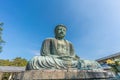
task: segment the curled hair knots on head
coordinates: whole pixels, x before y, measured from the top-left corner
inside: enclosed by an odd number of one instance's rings
[[[67,31],[67,27],[66,26],[62,24],[58,24],[55,28],[54,31],[55,34],[58,27],[62,27],[66,28]]]

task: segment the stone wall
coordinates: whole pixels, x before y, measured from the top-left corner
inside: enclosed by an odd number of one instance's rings
[[[40,79],[38,80],[47,79],[107,79],[111,77],[112,77],[114,76],[109,76],[107,72],[103,71],[97,71],[93,70],[95,71],[91,70],[28,70],[30,71],[25,71],[20,73],[15,76],[15,80],[17,79],[18,80],[33,80]]]

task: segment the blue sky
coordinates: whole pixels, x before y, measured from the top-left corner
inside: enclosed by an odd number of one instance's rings
[[[42,42],[45,38],[52,37],[54,37],[54,31],[53,33],[54,27],[58,24],[62,24],[66,25],[68,29],[67,34],[65,38],[73,43],[75,50],[76,54],[82,58],[83,59],[88,59],[93,60],[119,52],[120,52],[120,0],[0,0],[0,22],[4,22],[4,26],[3,27],[4,29],[3,34],[3,38],[6,42],[6,43],[3,47],[3,51],[0,55],[0,59],[12,59],[16,57],[20,57],[25,58],[29,60],[30,59],[34,56],[40,54],[40,50]]]

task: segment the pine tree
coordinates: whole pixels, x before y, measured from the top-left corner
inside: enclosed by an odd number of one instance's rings
[[[2,52],[2,47],[4,42],[5,43],[6,42],[2,39],[2,35],[3,27],[2,27],[4,23],[0,22],[0,52]]]

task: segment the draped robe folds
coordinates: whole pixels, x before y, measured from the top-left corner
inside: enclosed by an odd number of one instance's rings
[[[41,52],[41,56],[36,56],[31,59],[28,63],[26,67],[26,70],[41,69],[64,69],[71,68],[82,69],[86,69],[90,68],[88,69],[92,68],[90,69],[100,68],[100,66],[96,61],[82,60],[79,59],[74,52],[73,46],[72,45],[69,41],[65,40],[64,39],[65,45],[65,52],[62,52],[64,53],[58,51],[58,40],[54,38],[50,38],[45,40],[44,41],[42,45]]]

